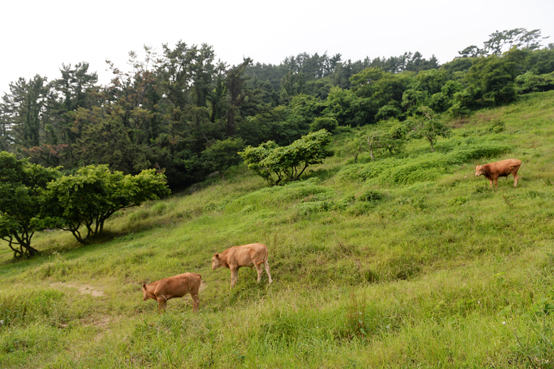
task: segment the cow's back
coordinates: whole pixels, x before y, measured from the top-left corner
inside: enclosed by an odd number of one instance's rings
[[[268,254],[266,245],[259,243],[255,243],[251,244],[243,245],[239,246],[235,246],[229,249],[228,258],[228,263],[233,264],[239,266],[252,266],[263,262],[267,260],[267,254]]]
[[[198,291],[201,282],[201,278],[200,274],[194,273],[184,273],[178,275],[160,280],[156,289],[156,295],[162,294],[166,295],[183,296],[188,293],[194,290]]]
[[[487,171],[493,175],[504,176],[509,175],[513,169],[519,168],[522,162],[518,159],[509,159],[487,164],[486,163]]]

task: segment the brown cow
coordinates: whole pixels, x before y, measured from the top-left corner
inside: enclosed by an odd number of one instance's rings
[[[212,259],[212,269],[214,270],[223,266],[231,270],[231,288],[235,285],[237,278],[239,268],[245,266],[250,267],[254,266],[256,268],[258,275],[257,282],[260,282],[263,272],[261,264],[264,264],[265,269],[269,279],[269,283],[272,283],[268,261],[268,251],[266,245],[258,243],[239,246],[235,246],[228,249],[219,254],[215,254]]]
[[[477,165],[475,169],[476,170],[475,175],[476,176],[484,175],[490,182],[491,188],[493,187],[493,180],[496,188],[497,188],[497,181],[498,177],[508,177],[511,173],[514,178],[514,186],[516,188],[519,177],[517,174],[519,168],[521,164],[521,160],[515,159],[508,159],[506,160],[500,161],[483,165]]]
[[[201,275],[196,273],[185,273],[160,280],[147,285],[143,284],[142,289],[144,302],[150,299],[158,300],[158,312],[165,310],[167,302],[170,299],[184,296],[188,293],[190,293],[193,301],[193,311],[197,312],[199,305],[199,298],[198,293],[202,282]]]

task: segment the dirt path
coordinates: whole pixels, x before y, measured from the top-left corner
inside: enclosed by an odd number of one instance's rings
[[[57,282],[50,285],[51,287],[59,289],[62,288],[72,288],[77,289],[79,293],[84,294],[88,294],[93,296],[96,297],[104,296],[104,291],[96,287],[89,285],[85,284],[69,283]]]

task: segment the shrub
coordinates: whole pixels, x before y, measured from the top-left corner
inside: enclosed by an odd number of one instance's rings
[[[375,202],[381,200],[384,196],[383,194],[377,191],[369,190],[368,190],[358,197],[358,200],[363,201],[371,202]]]
[[[338,123],[336,119],[331,117],[318,117],[314,119],[314,120],[310,125],[310,131],[313,132],[319,131],[323,129],[327,130],[329,132],[334,133],[338,126]]]
[[[311,133],[294,142],[290,145],[285,147],[279,147],[271,141],[261,145],[257,148],[253,148],[249,146],[243,151],[239,153],[243,158],[249,169],[261,176],[273,185],[288,181],[294,181],[299,179],[309,165],[318,164],[322,163],[325,158],[334,155],[327,147],[331,141],[331,134],[323,129],[322,130]]]

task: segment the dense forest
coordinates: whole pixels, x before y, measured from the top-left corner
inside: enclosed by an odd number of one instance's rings
[[[369,58],[357,61],[343,60],[341,55],[302,54],[285,58],[279,65],[255,63],[248,57],[241,64],[231,66],[222,61],[216,61],[214,48],[208,45],[189,45],[181,41],[173,46],[163,44],[160,54],[146,47],[144,60],[140,60],[135,52],[129,52],[129,71],[108,61],[113,77],[109,85],[101,86],[96,73],[89,70],[89,64],[61,65],[61,76],[52,80],[40,75],[28,80],[21,78],[10,84],[0,103],[0,150],[10,152],[46,167],[62,166],[64,171],[74,173],[83,166],[94,164],[108,164],[110,168],[128,174],[136,174],[151,168],[165,172],[171,189],[180,189],[202,180],[211,173],[224,171],[241,160],[238,151],[270,141],[280,146],[288,145],[310,132],[324,128],[330,131],[344,127],[357,127],[392,119],[402,122],[415,116],[432,113],[436,116],[463,117],[478,109],[508,104],[518,99],[519,94],[554,89],[554,44],[545,45],[540,30],[517,29],[493,32],[482,48],[472,45],[462,50],[454,60],[441,65],[434,56],[427,59],[418,52],[407,52],[400,56]]]

